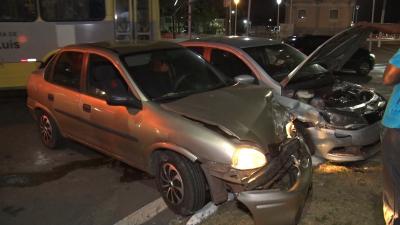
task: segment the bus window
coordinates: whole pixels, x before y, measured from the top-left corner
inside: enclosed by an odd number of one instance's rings
[[[105,0],[44,0],[40,0],[40,4],[41,16],[43,20],[48,21],[97,21],[105,19]]]
[[[37,17],[37,13],[36,0],[1,0],[0,9],[0,22],[30,22],[35,21]]]

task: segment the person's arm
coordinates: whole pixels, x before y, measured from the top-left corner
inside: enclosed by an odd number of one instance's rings
[[[400,34],[400,24],[395,24],[387,23],[385,24],[375,23],[361,22],[357,24],[357,25],[371,28],[377,31],[389,34]]]
[[[388,85],[395,85],[399,83],[400,81],[400,68],[396,67],[395,65],[389,64],[388,65],[385,70],[383,77],[383,84]]]

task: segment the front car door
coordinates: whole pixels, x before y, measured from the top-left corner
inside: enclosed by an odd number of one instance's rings
[[[126,82],[123,78],[120,72],[110,59],[97,54],[89,54],[88,59],[87,68],[85,74],[85,90],[81,98],[81,116],[83,120],[87,122],[90,130],[86,135],[86,142],[93,146],[106,152],[124,161],[135,164],[140,160],[140,156],[135,153],[139,141],[134,131],[138,129],[136,123],[141,110],[130,107],[122,106],[113,106],[106,103],[107,95],[128,96],[134,97]]]

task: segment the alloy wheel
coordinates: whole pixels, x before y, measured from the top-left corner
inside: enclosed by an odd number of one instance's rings
[[[165,195],[166,199],[172,204],[176,205],[180,204],[183,200],[184,196],[184,190],[183,181],[181,175],[174,165],[170,163],[164,163],[162,166],[162,170],[160,171],[161,185],[162,190]]]
[[[52,142],[53,136],[53,130],[51,122],[48,116],[43,114],[40,118],[40,130],[43,141],[47,144],[49,144]]]

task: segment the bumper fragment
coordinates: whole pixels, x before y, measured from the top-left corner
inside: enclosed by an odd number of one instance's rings
[[[245,205],[250,210],[256,225],[285,225],[296,224],[300,218],[304,207],[312,188],[312,168],[310,156],[308,155],[301,160],[301,161],[293,157],[293,163],[295,170],[295,179],[292,185],[287,190],[279,189],[260,189],[240,192],[237,197],[239,201]]]
[[[314,146],[312,146],[315,150],[317,156],[321,157],[334,162],[350,162],[364,160],[377,153],[380,150],[374,145],[379,142],[380,138],[381,127],[380,121],[361,129],[355,130],[339,130],[311,127],[306,129],[311,140]]]

